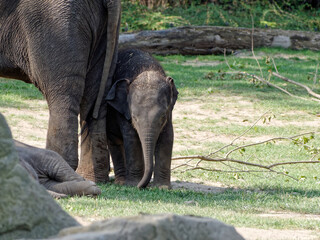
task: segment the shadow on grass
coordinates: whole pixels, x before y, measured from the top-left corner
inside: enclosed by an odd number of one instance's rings
[[[163,190],[151,188],[140,190],[135,187],[130,187],[120,186],[113,184],[108,184],[104,185],[99,185],[102,190],[102,195],[97,198],[112,200],[117,200],[133,202],[142,202],[154,204],[161,202],[166,204],[181,205],[196,205],[202,207],[217,208],[227,210],[231,210],[239,212],[244,211],[249,207],[251,212],[253,210],[258,212],[262,209],[291,211],[316,214],[320,213],[318,205],[320,190],[305,191],[298,188],[264,188],[263,190],[249,189],[251,188],[243,189],[224,188],[216,193],[205,193],[182,189],[168,190]],[[308,206],[303,207],[307,202]]]

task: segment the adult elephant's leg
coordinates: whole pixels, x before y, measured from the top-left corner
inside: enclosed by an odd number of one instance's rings
[[[107,91],[110,86],[107,82],[104,91],[100,92],[105,84],[99,84],[102,80],[103,67],[106,65],[111,68],[107,71],[109,84],[116,66],[117,56],[117,44],[120,18],[115,17],[115,21],[110,11],[109,18],[107,35],[102,36],[102,39],[107,39],[107,42],[101,41],[94,53],[95,58],[91,62],[89,72],[87,73],[85,90],[81,104],[80,121],[81,119],[81,128],[86,130],[81,133],[81,154],[79,166],[77,172],[87,179],[96,182],[105,182],[109,181],[110,163],[109,153],[107,147],[106,124],[106,108],[107,104],[105,100]],[[118,8],[115,14],[118,14],[120,10],[119,5],[113,5]],[[94,107],[98,101],[99,108]],[[105,64],[105,59],[108,59],[107,64]],[[121,3],[118,0],[113,3]],[[111,7],[107,9],[111,11],[112,5]],[[98,114],[95,111],[99,109]],[[112,41],[114,44],[109,45]],[[103,92],[103,96],[99,94]]]
[[[109,181],[110,164],[108,148],[107,148],[106,125],[106,120],[104,116],[102,119],[92,119],[88,125],[86,121],[82,120],[81,123],[81,128],[85,130],[81,133],[81,154],[79,166],[77,170],[78,173],[88,180],[96,182],[105,182]]]
[[[78,116],[80,112],[80,104],[82,100],[85,85],[85,81],[90,51],[90,42],[84,38],[78,27],[79,23],[59,15],[64,13],[60,11],[56,11],[58,21],[54,21],[49,15],[47,20],[43,19],[44,15],[38,14],[30,14],[33,23],[25,22],[26,26],[28,47],[27,62],[30,67],[30,72],[27,73],[30,79],[41,91],[47,100],[49,111],[49,119],[46,148],[54,151],[60,154],[74,170],[78,167]],[[25,16],[29,16],[29,12],[24,12]],[[34,25],[35,22],[42,23]],[[26,9],[21,10],[26,11]]]
[[[107,140],[106,117],[107,111],[106,107],[107,105],[106,100],[102,101],[97,119],[93,119],[92,113],[98,92],[103,68],[104,58],[102,57],[92,62],[92,67],[88,73],[86,78],[84,92],[81,104],[80,114],[81,136],[81,151],[80,160],[77,172],[85,178],[95,182],[109,182],[110,163],[109,154],[107,146]],[[105,49],[102,44],[97,50],[97,55],[99,56],[103,55]]]
[[[80,84],[75,84],[82,81],[75,77],[68,77],[63,79],[63,84],[56,84],[61,87],[57,87],[53,86],[54,84],[48,83],[52,86],[47,87],[51,90],[46,93],[49,110],[49,120],[47,136],[46,148],[54,151],[60,154],[65,159],[72,169],[76,170],[78,163],[78,116],[80,112],[80,105],[83,88]]]
[[[105,90],[100,107],[97,118],[93,118],[93,112],[100,86],[100,83],[104,65],[106,44],[105,42],[101,42],[95,52],[96,59],[95,57],[91,63],[89,72],[87,73],[85,89],[81,104],[80,117],[82,133],[81,134],[81,155],[79,165],[77,172],[87,179],[96,182],[109,182],[110,163],[110,159],[107,146],[106,123],[106,114],[107,110],[106,108],[107,104],[105,98],[108,90]],[[111,70],[108,72],[113,74],[116,63],[117,50],[112,58]],[[105,35],[102,39],[106,39]]]
[[[154,185],[160,187],[170,188],[171,187],[170,183],[171,169],[171,161],[172,155],[173,139],[174,135],[173,131],[173,127],[171,121],[170,123],[169,121],[160,134],[159,139],[158,139],[155,151],[155,157],[154,180]]]

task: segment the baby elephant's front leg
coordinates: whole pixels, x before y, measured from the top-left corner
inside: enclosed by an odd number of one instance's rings
[[[170,189],[171,187],[170,178],[171,180],[171,160],[172,156],[173,140],[174,136],[172,122],[169,121],[164,128],[160,134],[159,138],[157,142],[155,153],[155,160],[154,179],[154,183],[153,185],[157,187],[162,188]]]

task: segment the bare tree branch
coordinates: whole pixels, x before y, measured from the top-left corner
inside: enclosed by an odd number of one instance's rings
[[[191,156],[181,156],[172,158],[173,162],[174,160],[193,159],[200,159],[204,161],[211,162],[227,162],[238,163],[244,165],[261,168],[269,170],[277,166],[286,165],[301,164],[312,163],[310,164],[320,163],[320,161],[297,161],[281,162],[269,165],[265,165],[248,162],[243,161],[229,158],[213,158],[200,155],[195,155]]]
[[[299,137],[312,134],[316,134],[316,132],[308,132],[306,133],[300,134],[288,137],[278,137],[272,138],[262,141],[255,143],[248,144],[240,146],[237,147],[229,151],[225,156],[226,159],[231,153],[232,153],[240,149],[242,149],[248,147],[259,145],[270,142],[274,141],[285,140],[291,140],[296,138]]]
[[[219,149],[215,151],[210,153],[207,155],[208,157],[213,155],[217,153],[222,151],[224,149],[228,147],[233,146],[234,142],[241,138],[243,136],[247,133],[262,119],[269,111],[265,112],[265,113],[261,115],[261,117],[254,122],[253,125],[252,125],[241,134],[232,140],[230,144],[226,145]]]
[[[274,60],[274,58],[271,58],[275,69],[278,74],[278,70]]]
[[[231,72],[226,72],[226,74],[241,74],[247,76],[249,76],[260,82],[261,82],[271,87],[273,87],[283,92],[292,97],[298,98],[299,99],[306,100],[308,101],[309,99],[297,96],[278,86],[254,74],[249,73],[241,71],[234,70],[229,64],[226,57],[226,48],[224,51],[224,55],[225,61],[229,69],[233,71]],[[319,101],[320,100],[316,99],[311,98],[311,100]],[[260,65],[259,66],[260,68]],[[260,69],[261,71],[261,68]]]
[[[306,89],[309,94],[316,98],[320,100],[320,95],[314,92],[308,87],[302,84],[285,77],[275,72],[272,72],[272,75],[282,80],[298,86],[303,88]]]
[[[254,50],[254,38],[253,40],[254,32],[254,21],[252,13],[251,15],[252,26],[251,41],[251,51],[253,56],[256,61],[260,71],[261,76],[262,80],[264,78],[262,70],[259,62],[257,58],[256,57]]]
[[[264,144],[270,142],[285,140],[294,140],[300,137],[308,135],[315,135],[320,132],[308,132],[287,137],[278,137],[272,138],[262,141],[255,143],[244,144],[240,146],[234,146],[234,143],[243,136],[250,130],[264,117],[266,113],[265,113],[239,136],[233,139],[230,144],[228,144],[220,148],[216,151],[212,152],[205,156],[201,155],[181,156],[172,158],[173,161],[182,160],[187,160],[186,162],[175,167],[171,170],[175,170],[179,168],[186,167],[186,169],[182,172],[193,170],[201,170],[210,171],[235,173],[240,172],[252,173],[263,172],[270,172],[286,176],[291,178],[297,180],[296,178],[280,171],[274,170],[275,166],[276,167],[287,165],[304,164],[319,164],[320,161],[314,160],[320,153],[316,153],[310,160],[302,161],[292,161],[280,162],[267,165],[249,162],[250,159],[245,160],[240,160],[228,157],[233,153],[238,150],[253,146]],[[214,168],[208,168],[199,165],[203,162],[211,162],[220,163],[232,169],[233,170],[226,170]],[[260,168],[266,170],[257,170],[251,169],[243,170],[238,168],[234,166],[229,165],[229,163],[239,164],[241,166],[246,166],[252,168]],[[222,157],[213,155],[221,154],[223,150],[228,147],[235,147],[230,150]],[[193,160],[198,160],[195,164],[191,164]]]
[[[313,89],[315,87],[317,80],[318,71],[319,67],[319,63],[318,62],[316,69],[316,70],[313,81]]]
[[[177,166],[172,169],[173,170],[183,167],[190,167],[185,170],[186,171],[193,170],[197,170],[196,169],[209,171],[224,172],[234,173],[239,172],[248,172],[246,173],[255,172],[273,172],[279,174],[284,175],[293,179],[298,180],[292,176],[289,175],[279,171],[274,170],[273,168],[280,166],[288,165],[303,164],[320,164],[320,161],[313,160],[301,161],[295,161],[281,162],[268,165],[265,165],[248,162],[243,161],[229,158],[212,158],[204,156],[199,155],[195,155],[193,156],[184,156],[172,158],[172,160],[193,159],[199,159],[203,161],[212,162],[228,162],[235,163],[252,167],[265,169],[268,171],[246,170],[232,170],[228,171],[214,168],[206,168],[198,166],[197,165],[193,166],[189,164],[182,164]]]

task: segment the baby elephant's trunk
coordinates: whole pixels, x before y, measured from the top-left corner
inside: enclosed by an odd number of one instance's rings
[[[138,188],[145,188],[149,183],[151,179],[154,167],[153,164],[153,160],[155,148],[156,139],[158,139],[154,137],[154,134],[142,134],[145,135],[143,138],[140,137],[142,145],[142,147],[144,158],[144,165],[145,165],[143,178],[141,180],[138,184]]]

